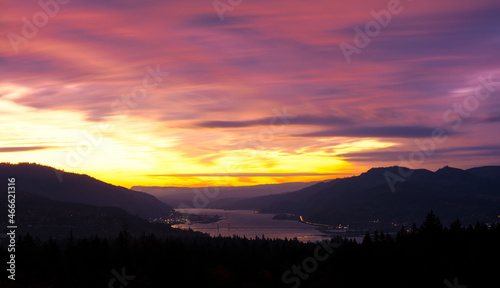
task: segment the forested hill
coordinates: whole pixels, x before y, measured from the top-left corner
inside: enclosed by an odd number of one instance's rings
[[[434,172],[423,169],[414,170],[410,177],[400,177],[400,171],[410,171],[406,168],[397,167],[373,168],[357,176],[346,178],[336,179],[326,183],[321,183],[293,192],[283,194],[260,197],[233,202],[218,208],[247,209],[259,209],[263,212],[276,213],[291,213],[302,216],[309,221],[335,225],[340,224],[350,224],[351,226],[362,227],[377,225],[386,229],[394,223],[410,223],[423,221],[426,214],[431,209],[440,215],[444,223],[449,223],[457,218],[466,223],[473,223],[478,220],[490,223],[499,220],[500,210],[500,166],[487,166],[465,170],[448,167],[442,168]],[[392,192],[387,180],[394,179],[395,174],[399,181],[393,181],[394,187]]]
[[[119,207],[133,215],[137,215],[144,218],[168,216],[174,211],[172,207],[160,201],[153,196],[146,193],[132,190],[122,187],[109,184],[86,175],[65,172],[48,166],[26,163],[14,164],[4,163],[0,163],[0,179],[7,179],[7,177],[16,177],[16,190],[27,192],[54,200],[84,204],[102,207],[107,206]]]

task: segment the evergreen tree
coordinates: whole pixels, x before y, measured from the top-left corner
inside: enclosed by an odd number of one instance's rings
[[[436,216],[432,210],[431,210],[429,214],[427,215],[425,220],[421,227],[420,226],[420,231],[427,235],[436,235],[443,231],[443,227],[439,219],[440,218]]]

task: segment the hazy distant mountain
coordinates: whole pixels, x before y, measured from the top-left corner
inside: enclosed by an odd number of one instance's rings
[[[487,222],[500,220],[500,166],[491,166],[463,170],[449,167],[445,167],[435,172],[423,169],[414,170],[413,174],[404,181],[395,184],[395,191],[391,192],[385,176],[387,172],[399,175],[398,171],[399,167],[373,168],[358,176],[333,180],[326,183],[320,183],[297,191],[279,195],[266,196],[237,201],[221,208],[254,209],[260,209],[264,212],[280,213],[285,212],[304,216],[307,221],[332,224],[348,224],[365,227],[378,223],[383,226],[390,227],[392,223],[421,222],[427,213],[432,209],[446,222],[459,218],[464,222],[473,222],[477,219]]]
[[[148,186],[135,186],[130,189],[145,192],[154,196],[165,203],[175,208],[179,207],[181,203],[193,207],[193,200],[198,201],[200,203],[206,203],[206,208],[216,208],[238,200],[266,195],[280,194],[301,189],[315,184],[319,182],[289,182],[291,183],[272,184],[232,187],[225,186],[217,187],[212,186],[206,187],[191,188],[185,187],[170,187]],[[195,197],[199,193],[206,196],[207,202]]]
[[[150,217],[168,216],[174,211],[171,207],[160,201],[153,196],[146,193],[135,191],[122,187],[109,184],[86,175],[65,172],[46,166],[24,163],[16,164],[0,163],[0,179],[7,179],[7,177],[15,177],[17,191],[23,191],[42,196],[54,200],[86,204],[97,206],[111,206],[121,208],[133,215],[137,215],[145,218]]]

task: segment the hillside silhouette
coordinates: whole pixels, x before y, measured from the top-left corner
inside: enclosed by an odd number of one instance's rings
[[[128,189],[103,182],[87,175],[66,172],[47,166],[40,165],[32,163],[22,163],[16,164],[4,163],[0,163],[0,178],[15,177],[17,190],[27,192],[54,200],[84,204],[102,207],[106,206],[119,207],[131,214],[140,216],[144,218],[157,217],[167,217],[175,211],[172,208],[149,194]]]
[[[26,192],[16,192],[16,213],[17,229],[18,233],[24,234],[28,233],[41,239],[46,240],[50,238],[57,239],[62,239],[67,237],[71,234],[76,238],[95,236],[106,237],[114,237],[126,226],[129,232],[133,236],[139,236],[145,233],[150,234],[154,234],[160,237],[169,235],[186,236],[192,236],[201,235],[202,233],[171,228],[168,224],[151,223],[141,217],[133,215],[122,209],[117,207],[102,206],[102,207],[78,203],[60,201],[52,200],[46,197]],[[0,206],[7,212],[7,200],[2,198],[0,201]]]
[[[374,227],[389,230],[394,223],[410,223],[422,221],[429,210],[433,210],[440,215],[443,223],[451,223],[456,217],[464,223],[474,223],[478,220],[489,223],[497,221],[500,214],[500,166],[481,167],[464,170],[448,167],[442,168],[434,172],[423,169],[414,170],[410,176],[394,185],[394,191],[391,191],[386,179],[387,172],[398,176],[400,167],[395,167],[373,168],[358,176],[337,179],[324,183],[319,183],[294,192],[277,195],[265,196],[231,202],[216,207],[226,209],[258,209],[262,212],[275,213],[290,213],[303,216],[307,221],[336,225],[341,223],[360,228]],[[403,170],[409,171],[408,167]]]

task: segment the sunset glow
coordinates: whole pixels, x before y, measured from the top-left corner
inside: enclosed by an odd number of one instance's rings
[[[433,169],[448,165],[460,168],[500,164],[500,3],[496,1],[397,1],[398,13],[392,13],[387,24],[371,37],[364,48],[356,47],[356,26],[362,30],[394,1],[383,0],[356,2],[334,1],[245,1],[220,15],[211,1],[99,1],[2,1],[0,56],[0,162],[34,162],[74,172],[87,174],[104,181],[128,187],[136,185],[176,186],[243,185],[323,180],[356,175],[372,167],[399,165]],[[342,50],[341,42],[358,48],[347,57]],[[434,137],[440,130],[443,137]]]

